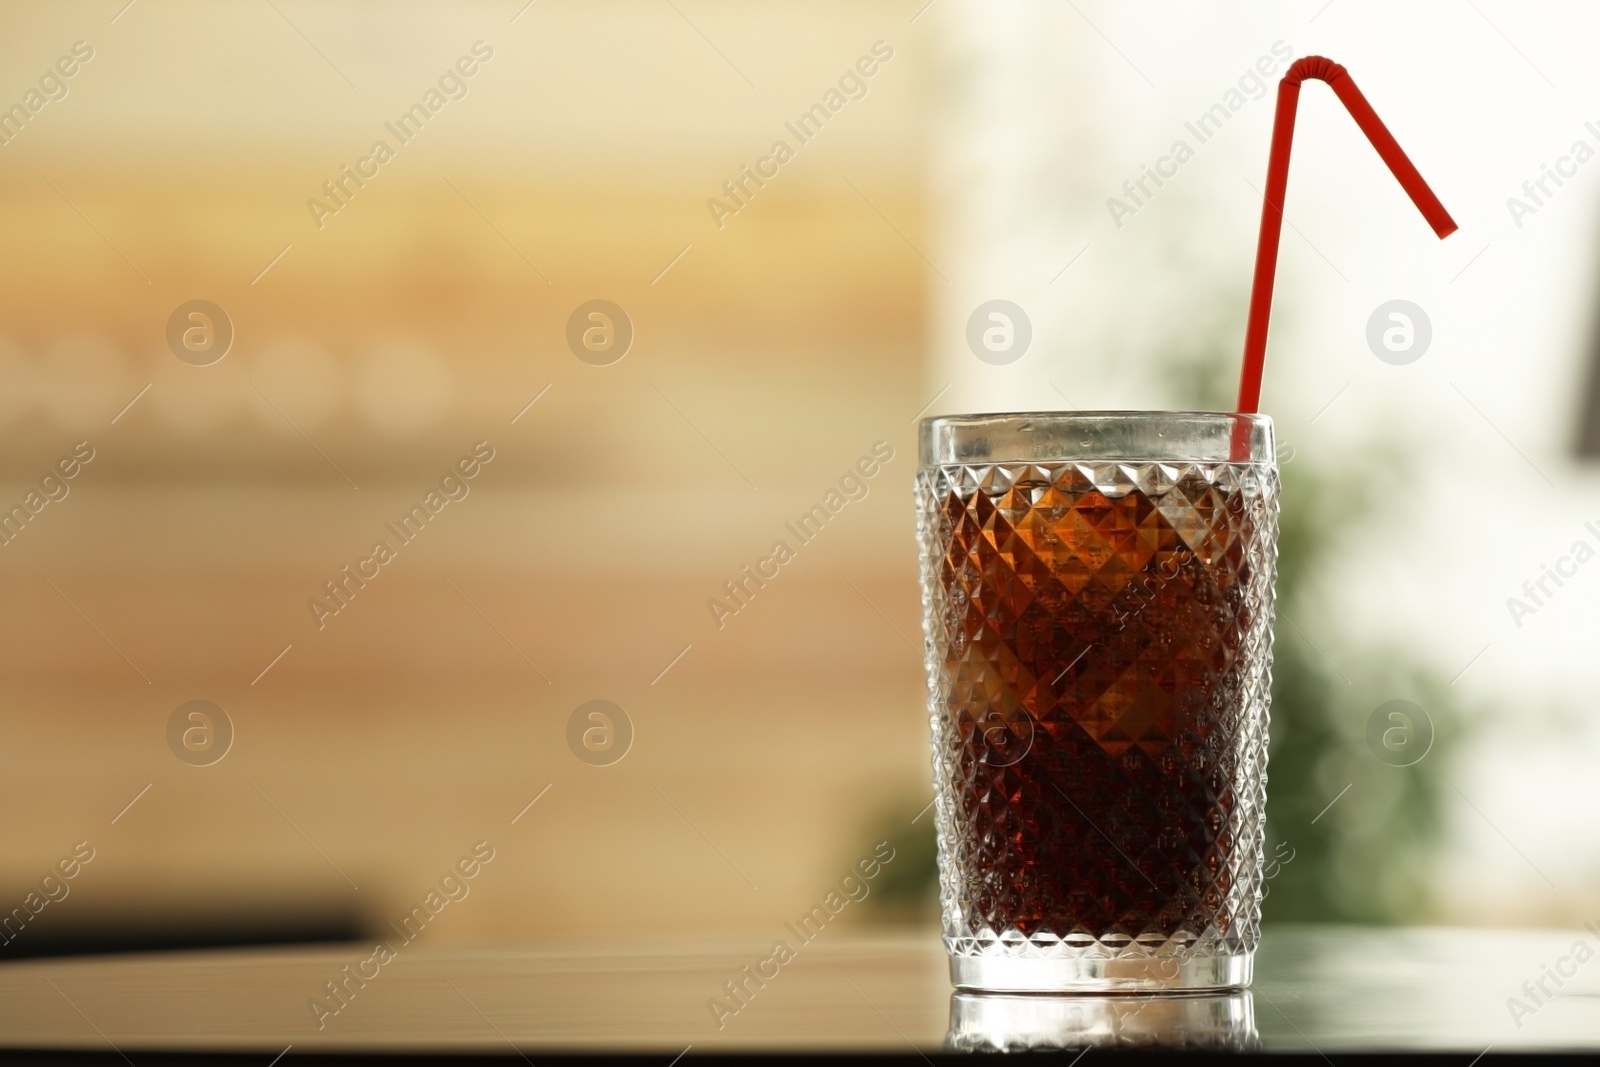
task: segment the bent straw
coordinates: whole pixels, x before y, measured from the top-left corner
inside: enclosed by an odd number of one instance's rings
[[[1280,83],[1270,151],[1262,218],[1248,318],[1238,404],[1239,413],[1255,413],[1258,409],[1293,132],[1301,81],[1310,78],[1327,82],[1440,239],[1457,230],[1457,226],[1350,77],[1344,67],[1324,57],[1308,56],[1294,62]]]

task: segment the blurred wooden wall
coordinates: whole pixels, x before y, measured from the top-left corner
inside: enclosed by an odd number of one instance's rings
[[[935,390],[921,375],[924,286],[916,5],[540,4],[511,20],[520,4],[391,9],[283,4],[258,10],[140,4],[117,18],[102,5],[21,8],[1,47],[7,100],[78,38],[93,41],[97,55],[0,155],[0,211],[10,252],[0,268],[0,500],[9,508],[79,440],[96,456],[0,553],[4,792],[10,830],[0,875],[7,907],[80,839],[98,853],[37,928],[348,912],[370,927],[405,912],[475,840],[490,840],[498,857],[428,933],[441,939],[620,934],[779,924],[820,898],[898,805],[918,809],[929,794],[912,530],[913,419]],[[303,202],[477,39],[494,40],[495,60],[336,217],[315,229]],[[894,41],[895,59],[735,217],[716,227],[704,203],[879,39]],[[706,604],[881,439],[895,454],[856,500],[720,630]],[[597,297],[625,307],[638,334],[626,359],[604,368],[580,362],[563,340],[572,309]],[[170,313],[196,297],[225,308],[237,335],[225,359],[203,368],[176,359],[163,338]],[[197,697],[225,708],[237,732],[228,756],[209,768],[185,765],[167,748],[168,717]],[[636,730],[632,750],[615,766],[588,766],[567,748],[568,716],[594,697],[617,702]],[[481,440],[496,456],[415,542],[400,548],[385,530]],[[398,555],[319,630],[306,602],[383,537]]]

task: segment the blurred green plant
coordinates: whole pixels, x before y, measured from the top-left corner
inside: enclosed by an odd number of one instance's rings
[[[1285,441],[1279,425],[1281,504],[1268,779],[1265,921],[1418,922],[1437,916],[1432,886],[1443,835],[1449,763],[1474,719],[1455,702],[1448,683],[1395,648],[1366,642],[1332,611],[1320,579],[1350,554],[1377,521],[1392,522],[1408,497],[1406,459],[1415,452],[1395,431],[1360,448],[1323,456]],[[1178,349],[1162,377],[1174,384],[1174,407],[1231,410],[1241,330],[1223,322]],[[1408,724],[1377,709],[1398,698],[1422,708],[1428,719]],[[1379,758],[1385,737],[1393,739],[1401,750]],[[1377,717],[1377,747],[1369,739],[1369,722]],[[1243,299],[1218,303],[1243,308]],[[1407,767],[1393,764],[1420,756]]]
[[[937,919],[937,860],[932,808],[918,809],[927,801],[914,802],[906,798],[888,804],[875,813],[866,832],[858,838],[864,842],[888,841],[895,853],[895,861],[884,866],[866,903],[865,913],[875,921],[921,923]]]

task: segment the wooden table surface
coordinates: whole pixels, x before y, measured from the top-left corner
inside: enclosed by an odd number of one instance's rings
[[[872,935],[825,930],[719,1026],[708,1003],[727,999],[723,984],[768,954],[771,938],[683,941],[479,947],[457,950],[403,949],[352,994],[338,1012],[319,1018],[311,1002],[328,997],[326,985],[371,956],[372,949],[356,945],[27,961],[0,967],[0,1044],[9,1049],[50,1048],[133,1054],[142,1051],[356,1052],[361,1050],[501,1053],[570,1050],[677,1053],[746,1050],[936,1051],[947,1047],[953,1005],[941,945],[927,933]],[[1272,1051],[1429,1050],[1600,1049],[1600,936],[1581,931],[1384,930],[1328,927],[1269,930],[1258,959],[1257,983],[1247,994],[1205,1002],[1186,998],[1017,998],[977,1006],[992,1041],[1075,1045],[1182,1040]],[[1565,971],[1559,987],[1546,973]],[[1528,1010],[1513,1012],[1513,996]]]

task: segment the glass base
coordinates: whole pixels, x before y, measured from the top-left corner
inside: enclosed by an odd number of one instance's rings
[[[1050,958],[983,955],[950,957],[951,983],[959,990],[1047,993],[1162,992],[1243,989],[1251,983],[1253,971],[1253,953],[1240,954],[1183,959],[1174,956],[1134,958]]]
[[[1097,1047],[1118,1048],[1132,1047],[1249,1051],[1259,1047],[1250,992],[1233,991],[1221,993],[1181,993],[1042,995],[959,992],[952,995],[950,1026],[945,1047],[950,1051],[990,1051],[1009,1052]]]

